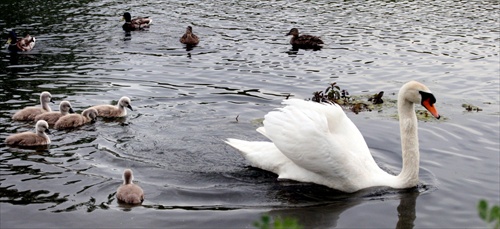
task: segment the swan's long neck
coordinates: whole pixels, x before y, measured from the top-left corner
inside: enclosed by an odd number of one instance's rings
[[[35,130],[37,134],[38,135],[42,137],[43,137],[47,136],[44,131],[45,130],[39,129],[41,128],[36,127],[36,130]]]
[[[397,176],[400,181],[402,186],[401,188],[411,187],[417,185],[419,180],[418,176],[419,172],[419,154],[418,131],[418,124],[417,119],[414,108],[414,103],[407,100],[402,97],[398,99],[398,107],[400,127],[400,131],[402,150],[402,156],[403,164],[401,173]]]
[[[48,103],[48,102],[45,101],[44,98],[40,98],[40,102],[42,107],[45,111],[50,112],[52,111]]]
[[[126,170],[124,173],[123,178],[124,178],[124,182],[123,184],[125,185],[132,184],[133,176],[131,171],[130,170]]]
[[[35,130],[38,136],[42,137],[48,141],[48,143],[50,143],[50,139],[48,135],[47,135],[43,129],[36,127],[36,130]]]

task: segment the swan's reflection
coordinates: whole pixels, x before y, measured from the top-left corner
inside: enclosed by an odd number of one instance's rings
[[[28,153],[36,155],[41,155],[50,154],[50,144],[48,145],[43,145],[31,146],[27,146],[13,145],[9,146],[9,149],[14,152],[24,153]]]
[[[288,217],[297,219],[299,224],[304,228],[331,228],[336,227],[341,214],[345,211],[353,207],[369,200],[380,199],[380,200],[391,199],[401,199],[398,208],[397,206],[398,217],[398,221],[395,227],[398,228],[413,228],[416,217],[415,209],[416,205],[416,199],[420,194],[418,188],[396,191],[393,193],[386,193],[392,191],[384,190],[380,188],[376,188],[358,192],[353,194],[340,194],[336,200],[332,200],[321,206],[300,207],[284,209],[271,210],[268,214],[273,218],[286,218]]]
[[[398,207],[397,206],[398,216],[398,222],[396,226],[396,228],[400,229],[407,228],[413,228],[414,226],[414,222],[416,218],[415,205],[416,207],[416,200],[420,193],[418,190],[413,190],[415,191],[410,191],[400,196],[400,203]]]

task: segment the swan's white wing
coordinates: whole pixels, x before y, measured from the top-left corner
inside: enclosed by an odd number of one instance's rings
[[[260,127],[255,130],[260,133],[264,136],[269,139],[269,138],[266,133],[265,130],[265,128],[264,127]]]
[[[312,182],[322,184],[322,177],[297,165],[279,151],[272,142],[254,141],[248,141],[228,138],[226,143],[235,148],[238,149],[242,156],[251,163],[252,166],[278,174],[279,178],[288,179],[292,179],[305,182]]]
[[[344,187],[360,181],[369,171],[379,169],[371,155],[364,139],[357,128],[338,105],[323,104],[307,101],[293,99],[284,101],[285,107],[267,114],[264,121],[265,134],[283,154],[300,167],[320,175],[325,178],[325,182],[330,182],[338,184],[324,184],[332,187],[339,186]]]
[[[239,150],[243,157],[250,162],[252,166],[279,174],[281,169],[285,164],[292,163],[289,159],[280,152],[273,143],[269,142],[257,141],[247,141],[229,138],[226,143],[235,148]]]

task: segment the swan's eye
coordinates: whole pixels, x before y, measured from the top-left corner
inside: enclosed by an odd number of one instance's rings
[[[428,101],[432,106],[436,101],[436,100],[433,94],[431,93],[426,92],[422,91],[419,91],[419,94],[420,92],[422,98],[421,100],[422,102],[424,101]]]

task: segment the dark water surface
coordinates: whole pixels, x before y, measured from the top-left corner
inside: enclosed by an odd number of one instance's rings
[[[303,1],[151,1],[130,2],[77,0],[53,1],[3,0],[0,4],[0,23],[3,44],[9,29],[37,36],[37,46],[29,53],[16,55],[0,52],[0,228],[99,227],[253,228],[252,223],[265,213],[275,217],[294,216],[307,228],[412,228],[466,228],[487,226],[477,216],[476,203],[483,198],[497,205],[500,201],[499,102],[499,3],[495,1],[352,1],[345,2]],[[352,194],[345,194],[317,185],[276,181],[276,175],[253,168],[233,149],[222,142],[229,137],[253,140],[264,140],[255,130],[266,113],[279,106],[282,99],[288,96],[305,99],[334,81],[353,95],[365,95],[383,91],[387,101],[395,99],[400,86],[408,80],[422,81],[434,92],[443,120],[420,121],[421,184],[415,189],[401,191],[376,188]],[[115,120],[100,119],[97,123],[73,130],[51,132],[52,145],[47,149],[22,149],[6,147],[3,141],[9,134],[33,129],[33,123],[13,122],[10,116],[23,107],[37,104],[41,91],[50,91],[56,101],[69,100],[78,112],[92,105],[115,102],[123,95],[131,97],[133,109],[126,118]],[[401,166],[399,128],[395,108],[387,105],[378,112],[347,113],[363,134],[377,162],[397,174]],[[141,207],[118,206],[115,196],[124,168],[132,168],[137,183],[145,190],[146,199]],[[291,27],[323,38],[326,47],[319,51],[304,50],[292,51],[285,35]],[[121,29],[120,17],[127,10],[134,16],[152,16],[153,24],[149,30],[125,34]],[[178,40],[189,24],[201,38],[201,44],[187,52]],[[481,112],[468,112],[461,106],[465,103],[481,107]]]

